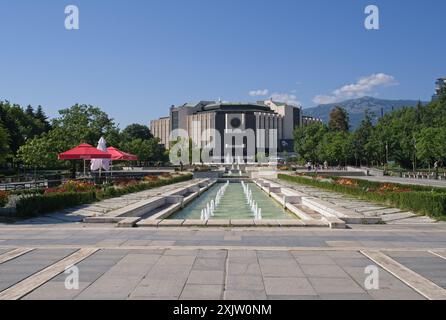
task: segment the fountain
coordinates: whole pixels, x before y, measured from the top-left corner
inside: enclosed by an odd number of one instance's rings
[[[201,213],[201,220],[204,221],[208,221],[210,218],[215,216],[215,211],[218,207],[220,204],[222,198],[225,194],[226,190],[229,185],[229,181],[227,181],[218,191],[216,195],[215,199],[213,199],[209,202],[207,204],[202,210]]]
[[[253,214],[255,220],[262,220],[262,216],[261,212],[262,212],[261,208],[259,208],[258,204],[253,198],[252,191],[247,184],[243,181],[241,183],[243,190],[244,191],[247,203],[250,208],[250,209]]]

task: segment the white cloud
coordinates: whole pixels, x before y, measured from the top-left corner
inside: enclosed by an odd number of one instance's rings
[[[301,105],[301,103],[298,99],[296,95],[292,94],[284,93],[274,93],[270,96],[273,101],[286,103],[290,105],[294,105],[297,106]]]
[[[329,95],[319,95],[314,98],[313,102],[317,104],[326,104],[339,102],[348,99],[352,99],[361,97],[367,95],[373,94],[373,90],[378,87],[383,86],[387,86],[394,85],[398,84],[393,76],[382,73],[378,73],[365,77],[359,79],[356,83],[347,85],[335,90]]]
[[[263,96],[267,96],[269,92],[268,88],[263,90],[253,90],[249,92],[249,95],[253,97]]]

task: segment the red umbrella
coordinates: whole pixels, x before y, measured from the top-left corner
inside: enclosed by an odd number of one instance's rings
[[[128,153],[122,151],[118,149],[113,147],[110,147],[106,149],[111,156],[112,161],[134,161],[138,160],[138,157],[135,155]]]
[[[101,151],[94,147],[88,144],[82,144],[70,150],[65,152],[58,155],[59,160],[84,160],[84,176],[86,172],[85,165],[85,161],[93,159],[111,159],[111,155],[109,153]]]
[[[88,144],[82,144],[70,150],[63,153],[59,154],[59,160],[81,160],[102,159],[111,159],[112,156],[108,153],[100,150]]]

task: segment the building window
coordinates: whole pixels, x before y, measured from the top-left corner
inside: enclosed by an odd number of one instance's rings
[[[172,130],[175,130],[179,128],[179,112],[177,111],[173,111],[172,114]]]

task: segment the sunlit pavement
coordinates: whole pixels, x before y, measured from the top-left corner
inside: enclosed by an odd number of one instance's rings
[[[118,229],[113,226],[67,223],[67,224],[22,226],[0,225],[0,299],[446,299],[446,228],[445,224],[358,226],[345,230],[313,229],[202,229],[198,228],[160,229]],[[65,268],[75,264],[78,268],[78,289],[66,285],[66,280],[73,274],[64,272]],[[377,275],[369,270],[378,272],[378,283],[369,277]],[[370,283],[379,286],[371,288]]]

